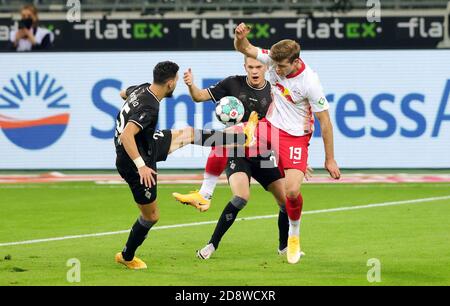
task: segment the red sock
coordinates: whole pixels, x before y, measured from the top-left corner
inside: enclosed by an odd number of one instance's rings
[[[302,213],[303,199],[301,193],[300,193],[297,198],[286,198],[286,211],[290,219],[294,221],[300,220],[301,214]]]
[[[222,147],[213,147],[210,153],[206,163],[205,172],[212,175],[219,176],[220,176],[225,169],[226,167],[228,158],[227,155],[228,150],[226,148]]]

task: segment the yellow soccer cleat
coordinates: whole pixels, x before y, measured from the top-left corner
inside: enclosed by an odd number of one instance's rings
[[[258,124],[258,116],[257,112],[253,111],[252,111],[249,117],[249,119],[246,125],[244,126],[243,131],[246,136],[246,140],[244,146],[247,147],[254,145],[256,141],[255,132],[256,132],[256,128]]]
[[[293,264],[294,264],[298,263],[300,259],[304,254],[300,249],[300,241],[298,236],[291,236],[288,238],[287,257],[288,263]]]
[[[144,262],[140,259],[136,257],[133,258],[133,260],[129,261],[124,260],[123,256],[121,252],[120,252],[115,255],[115,260],[116,262],[124,265],[129,269],[136,270],[143,269],[147,269],[147,266],[145,262]]]
[[[208,210],[210,206],[210,200],[202,196],[199,192],[200,191],[192,191],[188,194],[172,193],[174,194],[172,194],[175,199],[180,202],[186,205],[190,205],[198,209],[199,211],[204,212]]]

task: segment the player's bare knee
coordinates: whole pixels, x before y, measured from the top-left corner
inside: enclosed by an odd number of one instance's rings
[[[148,220],[154,224],[156,224],[159,220],[160,217],[159,212],[156,212],[150,216],[150,220]]]
[[[146,221],[151,222],[153,224],[157,223],[158,222],[160,217],[159,210],[153,210],[153,211],[143,214],[142,215],[142,219]]]
[[[301,191],[297,188],[288,188],[286,191],[286,197],[289,198],[297,198],[299,196],[300,192]]]
[[[233,197],[238,197],[248,202],[250,196],[250,192],[248,191],[238,191],[240,192],[235,192],[233,193]]]

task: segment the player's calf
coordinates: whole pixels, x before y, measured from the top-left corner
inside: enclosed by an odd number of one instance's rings
[[[246,205],[248,200],[239,196],[234,196],[224,209],[220,217],[213,234],[210,241],[214,245],[215,249],[217,249],[222,238],[234,222],[238,214]]]

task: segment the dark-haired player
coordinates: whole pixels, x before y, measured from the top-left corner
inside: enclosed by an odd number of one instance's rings
[[[116,132],[114,140],[116,148],[116,166],[120,175],[129,185],[140,212],[138,220],[134,223],[123,251],[116,254],[115,261],[122,264],[131,269],[146,269],[146,263],[134,256],[136,250],[145,240],[150,229],[159,220],[159,213],[156,199],[157,193],[156,162],[165,160],[170,153],[188,144],[194,144],[208,146],[227,144],[243,144],[243,137],[226,137],[226,133],[206,130],[198,130],[191,127],[175,130],[155,131],[158,120],[159,104],[164,97],[171,97],[178,81],[178,64],[167,61],[158,63],[153,70],[153,82],[131,87],[121,92],[121,97],[127,99],[117,117]],[[254,133],[258,119],[256,113],[251,115],[251,124],[244,127],[245,141],[245,146],[252,142]]]

